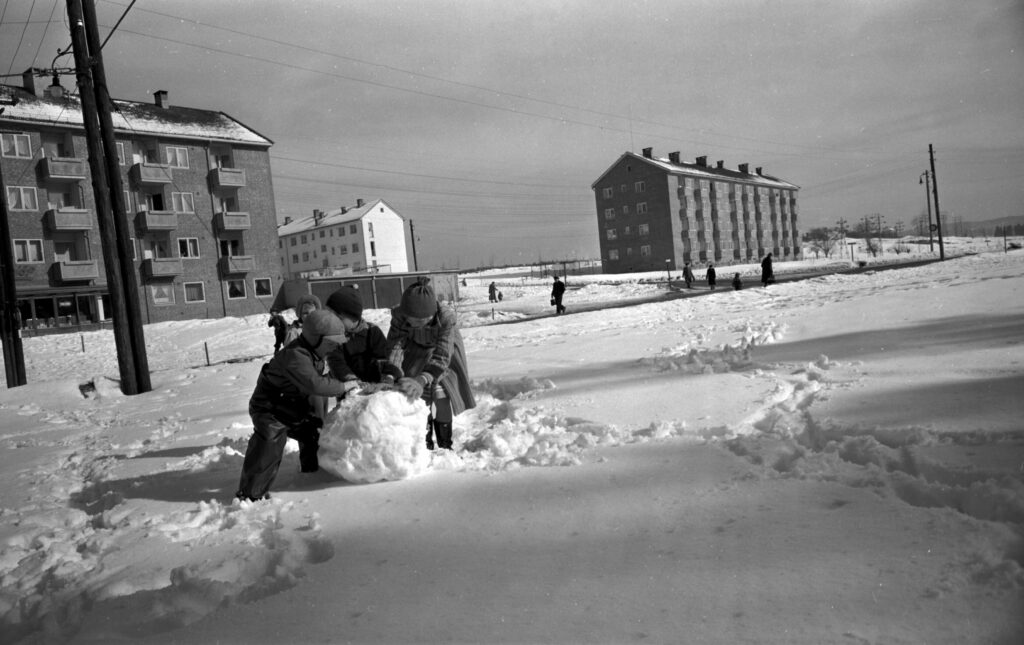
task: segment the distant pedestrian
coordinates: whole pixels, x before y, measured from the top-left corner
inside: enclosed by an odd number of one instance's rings
[[[497,298],[499,302],[503,300],[503,294],[499,289],[498,293],[498,297]]]
[[[551,303],[556,309],[556,315],[566,312],[566,308],[562,304],[563,296],[566,288],[564,282],[563,283],[557,275],[554,277],[554,281],[551,296]]]
[[[706,277],[710,290],[714,290],[716,286],[716,272],[714,268],[713,264],[709,264],[708,267]]]
[[[694,275],[690,266],[690,262],[685,262],[683,270],[683,278],[686,284],[686,288],[688,289],[692,288],[692,284],[695,280]]]
[[[737,291],[742,289],[742,282],[739,273],[735,273],[732,280],[732,284],[733,288]]]
[[[488,287],[489,297],[489,301],[493,303],[498,301],[497,294],[497,290],[496,283],[492,281]]]
[[[761,281],[764,287],[767,287],[769,283],[774,281],[774,276],[772,262],[772,254],[768,253],[761,262],[762,273],[761,277]]]
[[[299,297],[294,308],[297,317],[290,327],[288,327],[284,344],[286,346],[291,343],[300,336],[304,318],[313,312],[322,309],[322,304],[317,296],[310,294],[305,294]]]
[[[267,325],[273,328],[275,338],[274,353],[276,354],[285,343],[288,325],[280,312],[276,310],[271,310],[269,319]]]

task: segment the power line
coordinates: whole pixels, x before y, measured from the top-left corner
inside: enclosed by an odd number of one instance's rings
[[[7,74],[10,74],[16,61],[18,53],[20,52],[20,48],[23,42],[24,37],[27,30],[28,22],[26,22],[23,27],[16,49],[12,57],[10,65]],[[35,6],[36,0],[32,0],[32,4],[29,10],[29,19],[30,19]]]
[[[33,58],[33,66],[35,66],[44,41],[51,23],[52,23],[54,14],[56,10],[59,0],[55,0],[49,17],[46,23],[46,26],[38,44],[37,49]]]
[[[114,33],[117,30],[121,23],[135,4],[137,0],[132,0],[128,7],[124,11],[111,30],[103,41],[100,46],[100,51],[104,48],[106,44]]]

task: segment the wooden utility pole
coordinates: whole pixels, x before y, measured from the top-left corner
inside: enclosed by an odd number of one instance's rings
[[[929,144],[929,151],[931,174],[933,197],[935,205],[936,225],[936,229],[939,247],[940,260],[944,260],[944,247],[941,222],[941,212],[939,207],[939,203],[937,189],[937,178],[935,170],[934,150],[932,144]]]
[[[139,393],[139,385],[130,334],[125,298],[137,296],[124,293],[122,267],[117,254],[117,232],[113,222],[108,181],[99,126],[90,56],[88,50],[82,6],[82,0],[67,0],[67,7],[79,94],[88,149],[91,180],[110,300],[114,335],[122,391],[129,395]]]
[[[840,218],[837,223],[839,227],[842,237],[844,246],[846,243],[846,228],[847,222],[844,218]],[[851,261],[853,260],[852,253],[852,246],[850,252],[850,257]]]
[[[934,252],[933,234],[931,220],[931,197],[929,193],[930,189],[930,171],[925,170],[923,176],[925,187],[928,220],[929,248],[930,252]]]
[[[409,223],[413,257],[414,265],[414,271],[418,271],[418,265],[416,247],[416,239],[414,229],[414,225],[413,220],[410,219]]]
[[[9,215],[5,185],[3,179],[2,164],[0,164],[0,248],[0,302],[0,339],[3,345],[3,356],[7,388],[13,388],[27,383],[26,377],[23,348],[20,332],[20,317],[18,308],[14,266],[13,243],[10,234]]]
[[[127,206],[124,202],[124,191],[115,139],[111,113],[113,106],[106,80],[94,0],[82,0],[84,24],[87,45],[91,56],[93,83],[110,195],[110,202],[115,233],[116,254],[121,267],[122,288],[124,293],[128,327],[128,335],[132,350],[131,356],[135,367],[138,394],[151,391],[151,382],[140,307],[138,278],[132,258],[130,246],[132,237],[127,220]]]

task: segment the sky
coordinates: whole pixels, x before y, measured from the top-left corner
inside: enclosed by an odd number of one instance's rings
[[[703,154],[732,168],[744,162],[799,186],[799,225],[802,230],[880,214],[884,225],[911,224],[926,209],[921,174],[928,169],[928,145],[935,146],[940,205],[948,220],[976,221],[1024,214],[1024,2],[1006,0],[853,1],[691,0],[588,2],[584,0],[499,2],[491,0],[350,1],[137,0],[102,52],[112,93],[117,98],[150,101],[155,90],[168,90],[171,104],[222,110],[273,140],[271,160],[279,221],[381,197],[414,224],[420,268],[470,268],[483,265],[597,257],[599,228],[592,184],[622,153],[652,147],[657,157],[679,150],[685,162]],[[3,0],[0,10],[0,74],[46,66],[69,41],[63,0]],[[106,37],[131,0],[96,0],[102,35]]]

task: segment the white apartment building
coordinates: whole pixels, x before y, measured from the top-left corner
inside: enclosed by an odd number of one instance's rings
[[[296,220],[287,217],[278,228],[279,244],[283,275],[288,279],[344,275],[356,273],[393,273],[410,271],[405,219],[381,198],[367,203],[359,198],[354,207],[344,207],[326,212],[315,209],[312,216]]]

